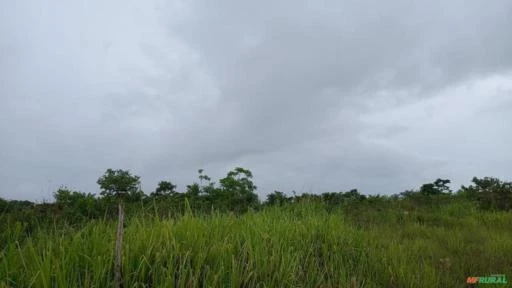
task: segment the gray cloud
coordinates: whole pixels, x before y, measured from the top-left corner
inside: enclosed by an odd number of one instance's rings
[[[95,179],[108,167],[130,169],[143,177],[145,190],[151,190],[159,179],[170,178],[183,187],[195,179],[197,168],[206,168],[211,176],[220,177],[230,168],[241,165],[253,170],[262,196],[274,189],[319,191],[358,188],[367,193],[392,193],[417,186],[436,177],[449,177],[459,184],[475,175],[490,174],[502,177],[511,161],[505,154],[512,141],[504,131],[510,131],[512,43],[508,30],[512,23],[512,5],[507,1],[482,2],[478,1],[425,2],[396,0],[389,3],[344,1],[260,1],[252,3],[237,1],[208,2],[150,1],[135,3],[90,1],[86,4],[18,1],[0,3],[0,44],[0,181],[4,184],[0,192],[4,197],[40,199],[47,196],[57,185],[66,184],[87,191],[96,191]]]

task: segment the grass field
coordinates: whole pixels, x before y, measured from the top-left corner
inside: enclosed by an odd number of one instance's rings
[[[512,277],[512,213],[481,212],[468,205],[450,205],[440,208],[405,213],[399,209],[363,209],[349,213],[337,210],[329,212],[320,205],[303,204],[268,208],[258,212],[250,212],[240,216],[221,214],[206,216],[186,215],[177,219],[164,220],[152,217],[130,217],[127,221],[123,254],[125,287],[466,287],[466,277],[502,274]],[[111,221],[92,221],[76,228],[59,225],[39,229],[28,238],[22,237],[20,224],[10,224],[7,230],[1,232],[3,241],[0,252],[0,287],[113,287],[113,263],[116,223]],[[512,287],[510,284],[480,284],[486,287]]]

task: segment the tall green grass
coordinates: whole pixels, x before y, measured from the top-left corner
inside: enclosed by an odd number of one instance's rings
[[[177,219],[163,220],[152,217],[129,218],[125,232],[123,258],[125,287],[353,287],[354,278],[358,287],[464,287],[468,276],[485,276],[491,274],[506,274],[510,279],[512,275],[512,214],[483,212],[453,205],[429,211],[411,211],[408,215],[397,209],[374,210],[365,208],[353,213],[338,211],[329,212],[321,205],[306,204],[265,209],[258,212],[250,212],[241,216],[218,214],[207,216],[195,216],[190,213]],[[116,223],[107,221],[93,221],[81,228],[63,227],[41,228],[28,238],[21,241],[19,224],[11,225],[2,239],[12,239],[0,245],[0,287],[110,287],[114,284],[113,263]]]

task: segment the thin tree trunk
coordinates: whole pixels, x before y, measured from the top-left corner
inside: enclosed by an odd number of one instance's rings
[[[119,214],[118,215],[118,223],[116,240],[115,255],[115,282],[116,288],[123,288],[122,265],[122,251],[124,228],[124,206],[122,202],[119,202],[118,207]]]

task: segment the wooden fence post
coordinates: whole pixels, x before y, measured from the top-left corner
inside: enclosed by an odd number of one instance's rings
[[[118,204],[118,223],[116,239],[115,256],[115,282],[116,288],[123,288],[122,253],[123,238],[124,230],[124,206],[122,200]]]

